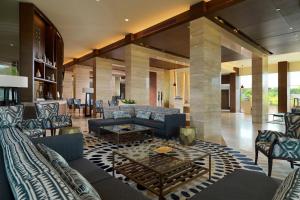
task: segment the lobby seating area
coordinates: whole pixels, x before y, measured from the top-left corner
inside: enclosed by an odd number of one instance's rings
[[[87,1],[61,0],[30,0],[22,1],[0,0],[0,200],[300,200],[300,5],[298,0],[229,0],[153,0],[149,1],[91,0]]]

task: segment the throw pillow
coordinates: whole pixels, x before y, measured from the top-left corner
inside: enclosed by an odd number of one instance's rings
[[[146,119],[150,119],[151,113],[150,111],[138,111],[136,117],[137,118]]]
[[[300,167],[292,172],[286,177],[277,190],[273,198],[273,200],[299,200],[300,198]]]
[[[165,120],[165,114],[163,113],[156,113],[154,119],[154,120],[159,121],[160,121],[164,122]]]
[[[79,196],[82,200],[102,200],[97,192],[85,178],[76,170],[70,167],[63,157],[55,151],[48,147],[43,144],[37,144],[37,146],[39,150],[52,165],[55,169],[65,181]]]
[[[130,118],[131,118],[131,116],[128,112],[124,111],[114,111],[113,114],[113,118],[115,119]]]

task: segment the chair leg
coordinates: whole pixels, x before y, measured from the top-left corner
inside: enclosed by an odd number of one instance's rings
[[[258,157],[258,150],[256,146],[255,147],[255,165],[257,165]]]
[[[272,169],[273,159],[272,158],[268,158],[268,176],[271,177]]]
[[[291,168],[294,169],[294,162],[292,161],[290,161]]]

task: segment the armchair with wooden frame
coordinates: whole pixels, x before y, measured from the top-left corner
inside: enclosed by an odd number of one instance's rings
[[[255,142],[255,164],[257,164],[258,156],[259,151],[263,154],[268,157],[268,176],[271,176],[272,170],[273,160],[276,159],[282,160],[286,160],[290,162],[292,168],[294,168],[294,161],[300,161],[300,114],[291,113],[287,113],[284,117],[285,118],[286,132],[284,133],[275,131],[265,130],[259,130],[258,135]]]

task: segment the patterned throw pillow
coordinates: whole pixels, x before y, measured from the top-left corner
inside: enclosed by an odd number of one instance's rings
[[[113,113],[114,111],[118,111],[119,109],[119,107],[117,106],[113,107],[105,107],[103,108],[104,114],[104,119],[113,119]]]
[[[163,113],[156,113],[154,119],[154,120],[164,122],[165,120],[165,114]]]
[[[286,177],[277,190],[273,198],[273,200],[299,200],[300,198],[300,167],[292,172]]]
[[[12,136],[13,137],[1,137],[0,141],[3,151],[3,157],[5,165],[5,169],[8,180],[15,199],[50,199],[73,200],[78,200],[80,199],[77,193],[72,189],[63,181],[61,177],[46,159],[40,154],[35,146],[30,142],[19,140]],[[25,135],[22,132],[18,134],[21,134]]]
[[[131,118],[131,116],[128,112],[124,111],[114,111],[113,114],[113,118],[115,119],[130,118]]]
[[[38,149],[44,156],[52,165],[60,175],[67,183],[70,187],[76,191],[76,192],[82,200],[102,200],[97,192],[85,178],[76,170],[70,167],[63,157],[55,151],[43,144],[37,144]]]
[[[139,110],[141,111],[137,111],[136,119],[137,118],[146,119],[150,119],[151,113],[150,111],[145,111]]]

